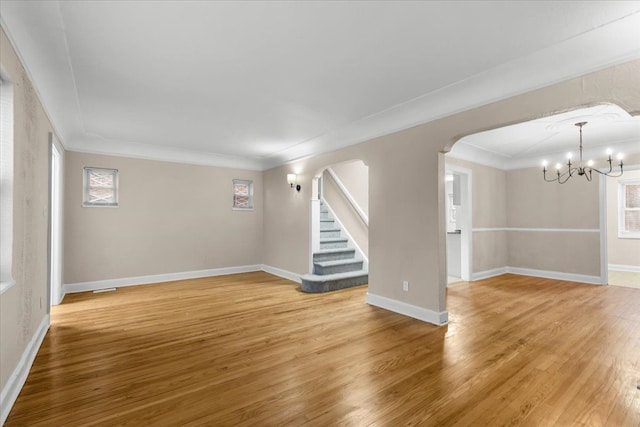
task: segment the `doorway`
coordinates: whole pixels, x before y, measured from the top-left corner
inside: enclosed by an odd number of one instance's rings
[[[50,168],[51,173],[50,180],[50,242],[50,246],[49,250],[50,256],[50,304],[51,306],[60,304],[63,298],[62,289],[62,184],[63,160],[61,147],[54,135],[50,134],[51,159]]]
[[[467,282],[471,280],[472,240],[472,170],[451,164],[447,164],[445,170],[445,214],[447,235],[446,239],[447,253],[447,279],[448,285],[462,281]]]

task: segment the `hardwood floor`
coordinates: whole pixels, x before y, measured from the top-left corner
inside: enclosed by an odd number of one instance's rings
[[[511,275],[458,285],[448,290],[449,325],[440,328],[365,304],[366,286],[325,294],[303,294],[294,283],[260,272],[119,289],[113,293],[68,295],[52,314],[52,324],[27,381],[5,425],[10,426],[173,425],[285,425],[478,426],[485,425],[570,426],[640,426],[640,391],[635,387],[640,379],[640,289],[605,287]]]

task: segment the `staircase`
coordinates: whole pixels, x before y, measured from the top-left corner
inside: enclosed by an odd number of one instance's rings
[[[341,236],[341,229],[337,227],[326,206],[321,202],[320,215],[320,251],[313,253],[313,273],[301,276],[302,283],[301,288],[303,292],[315,293],[328,292],[361,285],[368,283],[368,271],[364,269],[363,260],[356,258],[355,249],[349,247],[349,238]]]

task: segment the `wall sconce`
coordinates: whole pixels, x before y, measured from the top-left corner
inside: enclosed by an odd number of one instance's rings
[[[297,184],[297,178],[296,174],[287,174],[287,181],[292,189],[295,188],[298,192],[301,190],[301,186]]]

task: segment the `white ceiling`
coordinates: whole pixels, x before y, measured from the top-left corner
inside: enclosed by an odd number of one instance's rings
[[[526,122],[479,133],[464,137],[455,144],[448,155],[504,169],[512,169],[538,165],[546,159],[551,165],[559,161],[564,163],[567,153],[571,152],[575,159],[579,154],[579,129],[574,124],[581,122],[588,122],[583,127],[583,159],[603,160],[607,158],[606,151],[610,148],[616,153],[627,154],[640,152],[640,116],[633,117],[617,105],[604,104],[571,111]]]
[[[65,146],[72,150],[257,169],[265,169],[302,157],[336,149],[612,65],[640,57],[640,1],[477,2],[346,2],[68,1],[1,1],[1,22],[22,59]]]

